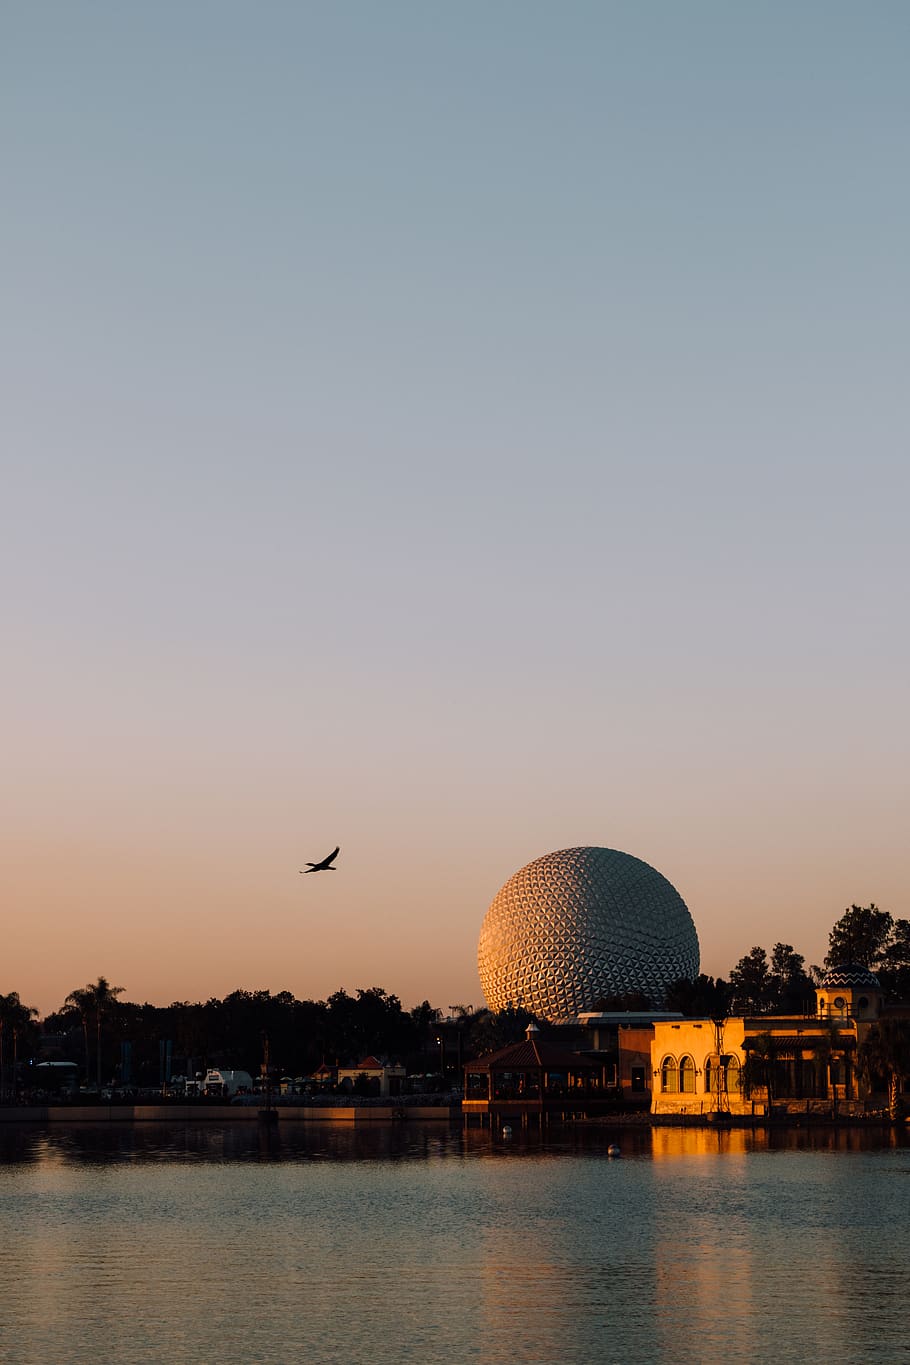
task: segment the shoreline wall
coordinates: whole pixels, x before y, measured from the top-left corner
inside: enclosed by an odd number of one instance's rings
[[[230,1122],[258,1122],[259,1110],[256,1106],[226,1105],[175,1105],[0,1106],[0,1122],[27,1123],[108,1123],[157,1122],[186,1123]],[[283,1122],[351,1122],[448,1120],[461,1117],[460,1106],[414,1106],[398,1107],[390,1106],[278,1106],[275,1111]]]

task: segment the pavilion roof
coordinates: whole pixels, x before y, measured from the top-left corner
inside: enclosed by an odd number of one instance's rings
[[[592,1070],[600,1064],[582,1054],[571,1051],[559,1044],[533,1037],[490,1053],[470,1063],[468,1068],[475,1071],[555,1069],[564,1070]]]

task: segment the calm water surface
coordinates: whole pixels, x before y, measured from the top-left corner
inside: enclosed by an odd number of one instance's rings
[[[585,1365],[589,1362],[910,1361],[910,1149],[903,1138],[854,1131],[774,1134],[691,1130],[623,1131],[580,1129],[544,1141],[429,1125],[350,1127],[282,1122],[276,1134],[250,1126],[103,1126],[0,1130],[0,1361],[24,1365],[141,1362],[533,1362]],[[609,1141],[621,1142],[622,1159],[607,1157]]]

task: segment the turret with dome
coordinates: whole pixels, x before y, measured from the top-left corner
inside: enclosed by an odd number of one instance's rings
[[[816,990],[818,1015],[836,1018],[851,1018],[859,1020],[875,1020],[880,1016],[883,1002],[883,991],[878,977],[865,966],[857,963],[848,963],[829,968]]]

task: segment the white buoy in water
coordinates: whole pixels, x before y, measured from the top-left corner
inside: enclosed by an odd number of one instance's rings
[[[512,1129],[510,1125],[507,1124],[502,1126],[502,1135],[504,1138],[508,1138],[512,1136]]]
[[[612,1158],[618,1158],[621,1154],[621,1148],[615,1143],[609,1145],[607,1151],[608,1156]]]

